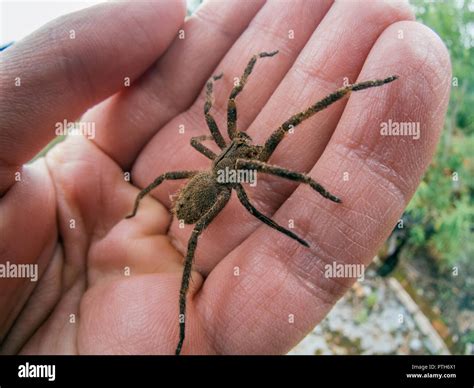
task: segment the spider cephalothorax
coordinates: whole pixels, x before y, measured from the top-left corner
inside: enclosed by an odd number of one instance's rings
[[[168,172],[161,175],[139,193],[136,199],[133,211],[127,218],[133,217],[136,213],[141,199],[165,180],[190,179],[180,191],[173,205],[173,212],[177,218],[187,224],[195,224],[188,244],[179,299],[179,340],[175,354],[180,354],[185,336],[186,297],[189,284],[193,260],[199,236],[230,200],[232,189],[236,191],[239,200],[247,211],[267,225],[308,247],[308,243],[294,233],[278,224],[257,210],[251,203],[239,179],[229,179],[229,177],[241,176],[253,172],[257,172],[275,175],[290,180],[307,184],[321,195],[334,202],[342,202],[339,198],[331,194],[321,185],[305,174],[266,163],[287,132],[305,120],[353,91],[358,91],[378,86],[394,81],[398,77],[394,76],[379,80],[366,81],[341,88],[312,105],[307,109],[292,116],[273,132],[263,145],[254,145],[249,135],[236,129],[237,113],[235,99],[242,90],[258,58],[274,56],[278,51],[268,53],[263,52],[252,57],[238,83],[232,90],[228,101],[227,114],[227,129],[230,142],[225,141],[210,111],[212,103],[213,82],[221,78],[222,74],[213,77],[206,83],[206,101],[204,107],[204,115],[211,134],[191,138],[191,146],[212,161],[211,169],[204,171],[182,171]],[[201,143],[205,140],[213,140],[221,150],[218,155]]]
[[[173,212],[179,220],[183,220],[185,224],[194,224],[213,206],[219,196],[235,187],[239,183],[232,180],[227,179],[219,179],[219,175],[224,176],[233,170],[237,170],[237,159],[252,159],[258,157],[259,148],[252,145],[250,137],[247,135],[237,137],[223,150],[221,154],[214,158],[211,170],[200,172],[192,177],[189,181],[179,192],[173,206]]]

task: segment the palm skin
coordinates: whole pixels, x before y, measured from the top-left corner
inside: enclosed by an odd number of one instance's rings
[[[239,130],[246,128],[258,145],[286,119],[340,86],[345,76],[352,82],[397,74],[401,78],[389,86],[355,94],[349,100],[337,103],[300,126],[282,142],[269,162],[308,174],[344,200],[336,205],[319,197],[309,188],[262,175],[248,194],[257,208],[285,226],[292,219],[295,232],[311,244],[308,249],[252,219],[234,197],[207,229],[198,244],[187,309],[187,335],[182,354],[279,354],[288,351],[324,316],[355,279],[328,279],[323,277],[325,263],[368,263],[399,217],[431,159],[441,128],[449,95],[450,67],[446,50],[435,33],[414,21],[406,5],[313,2],[293,2],[292,6],[254,1],[239,6],[232,2],[209,2],[183,25],[184,6],[161,1],[156,3],[108,4],[73,15],[43,29],[2,53],[0,59],[6,70],[0,75],[0,120],[2,156],[0,166],[1,261],[38,263],[42,277],[36,285],[25,279],[0,279],[0,333],[3,353],[46,354],[173,354],[178,337],[178,297],[183,267],[182,262],[192,225],[183,228],[169,215],[170,197],[184,182],[166,182],[141,202],[136,218],[125,220],[139,191],[164,171],[208,169],[210,161],[189,146],[190,137],[208,134],[203,115],[205,81],[219,69],[225,75],[216,85],[213,113],[224,134],[227,97],[231,87],[252,54],[264,50],[281,49],[278,60],[257,64],[237,102]],[[49,152],[46,158],[20,168],[51,136],[51,127],[66,117],[73,119],[98,102],[81,120],[96,123],[96,139],[72,136]],[[43,38],[49,30],[68,30],[92,18],[107,20],[97,42],[93,30],[64,52],[71,56],[60,69],[47,59],[59,49]],[[378,128],[386,120],[421,122],[421,140],[381,137]],[[41,79],[14,90],[10,81],[19,70],[33,78],[37,75],[25,53],[39,42],[44,45]],[[34,99],[42,108],[23,110],[24,103]],[[134,80],[129,88],[122,87],[125,76]],[[110,53],[122,53],[111,67]],[[124,171],[130,171],[134,186],[124,178]],[[15,171],[21,171],[21,182],[14,181]],[[176,36],[182,27],[187,38]],[[294,29],[294,39],[290,39],[287,31]],[[30,123],[38,123],[33,134]]]

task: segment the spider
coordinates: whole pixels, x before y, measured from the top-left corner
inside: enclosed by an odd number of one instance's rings
[[[227,114],[227,129],[230,142],[225,141],[211,113],[214,81],[221,79],[223,74],[213,76],[206,82],[206,98],[204,106],[204,116],[211,135],[204,135],[191,138],[190,145],[213,162],[211,168],[204,171],[181,171],[167,172],[159,176],[148,186],[140,191],[135,201],[133,211],[126,218],[135,216],[141,199],[165,180],[191,179],[179,192],[173,204],[172,213],[181,221],[195,226],[188,242],[179,297],[179,340],[174,354],[180,355],[185,337],[185,328],[186,298],[189,285],[193,261],[199,236],[225,206],[231,198],[232,189],[236,191],[238,199],[248,212],[265,224],[309,248],[309,243],[291,231],[281,226],[258,210],[253,206],[240,182],[218,180],[217,175],[224,170],[251,171],[275,175],[290,180],[307,184],[326,199],[340,204],[341,200],[327,191],[324,187],[307,175],[267,163],[269,159],[287,132],[315,114],[347,95],[352,91],[358,91],[387,84],[397,79],[397,76],[363,82],[346,86],[328,95],[305,110],[292,116],[273,132],[263,145],[254,145],[248,133],[236,129],[237,113],[235,99],[242,91],[256,63],[258,58],[273,57],[278,51],[260,53],[252,56],[238,82],[233,88],[228,99]],[[201,143],[206,140],[213,140],[221,150],[218,155]]]

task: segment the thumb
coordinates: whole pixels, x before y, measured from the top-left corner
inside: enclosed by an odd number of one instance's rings
[[[185,11],[184,3],[170,0],[155,2],[126,2],[102,4],[58,18],[6,50],[0,53],[0,171],[0,194],[5,193],[14,181],[14,174],[55,136],[55,123],[75,119],[90,107],[124,87],[124,81],[128,78],[132,81],[141,75],[168,47],[184,19]]]

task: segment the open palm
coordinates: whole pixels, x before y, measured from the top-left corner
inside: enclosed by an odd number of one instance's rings
[[[238,100],[238,130],[246,130],[259,145],[284,121],[344,84],[398,74],[399,80],[386,86],[355,93],[346,101],[340,101],[295,128],[278,147],[269,162],[306,173],[342,199],[341,205],[326,200],[307,187],[262,174],[248,192],[255,207],[309,242],[309,249],[257,221],[233,197],[199,239],[188,300],[185,354],[282,354],[290,349],[323,318],[355,279],[325,277],[325,264],[368,264],[398,219],[417,186],[436,147],[449,96],[450,66],[446,49],[433,31],[415,22],[407,4],[314,1],[276,2],[209,2],[183,23],[184,5],[175,1],[103,4],[54,21],[1,54],[0,95],[0,234],[0,262],[38,263],[41,277],[36,285],[27,279],[0,279],[0,335],[2,353],[133,354],[173,353],[178,339],[178,298],[185,250],[193,226],[182,227],[169,213],[172,198],[184,181],[167,181],[141,202],[136,218],[125,219],[139,190],[165,171],[209,169],[211,162],[189,145],[191,137],[210,134],[204,120],[205,83],[213,73],[224,72],[223,78],[215,83],[214,117],[224,134],[228,94],[251,56],[262,51],[280,50],[277,57],[259,60]],[[77,118],[94,105],[81,119],[96,125],[95,139],[72,135],[36,162],[22,166],[53,137],[55,123]],[[380,125],[390,121],[420,123],[420,136],[381,136]],[[15,77],[22,77],[21,87],[15,85]]]

